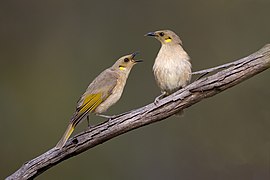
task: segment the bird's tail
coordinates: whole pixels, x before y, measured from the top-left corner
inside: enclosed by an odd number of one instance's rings
[[[55,147],[58,149],[62,149],[62,148],[65,144],[72,133],[74,131],[75,127],[74,123],[70,122],[70,123],[67,128],[63,136],[60,141],[59,141]]]

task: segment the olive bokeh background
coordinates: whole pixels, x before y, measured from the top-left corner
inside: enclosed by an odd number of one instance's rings
[[[142,36],[147,32],[162,29],[173,29],[182,39],[184,47],[191,57],[194,71],[215,66],[235,60],[255,52],[270,41],[270,0],[226,0],[185,1],[181,0],[149,1],[138,0],[134,1],[74,1],[66,0],[52,1],[0,1],[0,116],[0,135],[2,139],[0,151],[0,180],[8,176],[20,167],[24,162],[37,156],[54,146],[61,137],[76,106],[76,102],[87,86],[101,71],[110,66],[121,56],[136,51],[141,51],[139,58],[144,59],[144,63],[138,65],[131,71],[122,99],[105,114],[118,114],[151,103],[160,92],[155,83],[152,71],[152,66],[160,45],[156,40]],[[157,179],[209,179],[239,179],[270,179],[270,92],[270,71],[268,70],[224,92],[190,107],[182,118],[171,117],[164,121],[138,129],[113,139],[86,152],[63,162],[40,175],[37,179]],[[105,120],[91,115],[91,122],[95,124]],[[84,122],[76,129],[75,134],[86,128],[88,123]]]

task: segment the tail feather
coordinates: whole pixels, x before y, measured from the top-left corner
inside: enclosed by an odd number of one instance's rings
[[[77,125],[81,122],[88,113],[91,112],[98,107],[103,100],[102,99],[102,93],[97,93],[99,94],[89,94],[85,98],[83,94],[82,101],[83,101],[81,105],[80,101],[82,100],[79,101],[79,107],[77,107],[76,111],[70,121],[70,123],[67,128],[67,129],[64,134],[60,141],[59,141],[55,147],[58,149],[62,149],[62,148],[65,144]]]
[[[66,143],[68,139],[74,130],[75,126],[74,127],[73,123],[70,123],[67,128],[63,136],[60,141],[59,141],[55,147],[58,149],[62,149],[62,148]]]

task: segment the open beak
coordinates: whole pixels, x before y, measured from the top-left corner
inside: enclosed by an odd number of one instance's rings
[[[137,52],[132,53],[131,55],[131,59],[134,59],[135,56],[139,54],[138,50]]]
[[[136,60],[134,59],[137,54],[139,54],[139,52],[135,52],[131,54],[131,58],[135,63],[142,62],[144,61],[142,60]]]
[[[143,60],[134,60],[136,63],[141,62],[143,62]]]
[[[155,32],[149,32],[143,36],[151,36],[156,37],[157,36]]]

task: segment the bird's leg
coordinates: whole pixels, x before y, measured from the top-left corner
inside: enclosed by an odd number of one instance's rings
[[[164,91],[163,90],[162,94],[157,97],[156,98],[154,102],[155,105],[157,105],[161,99],[165,97],[166,96],[166,92]]]
[[[114,118],[115,117],[117,116],[114,115],[110,116],[108,115],[100,114],[96,114],[96,115],[110,120]]]
[[[91,126],[89,120],[89,115],[87,115],[87,122],[89,129]]]

